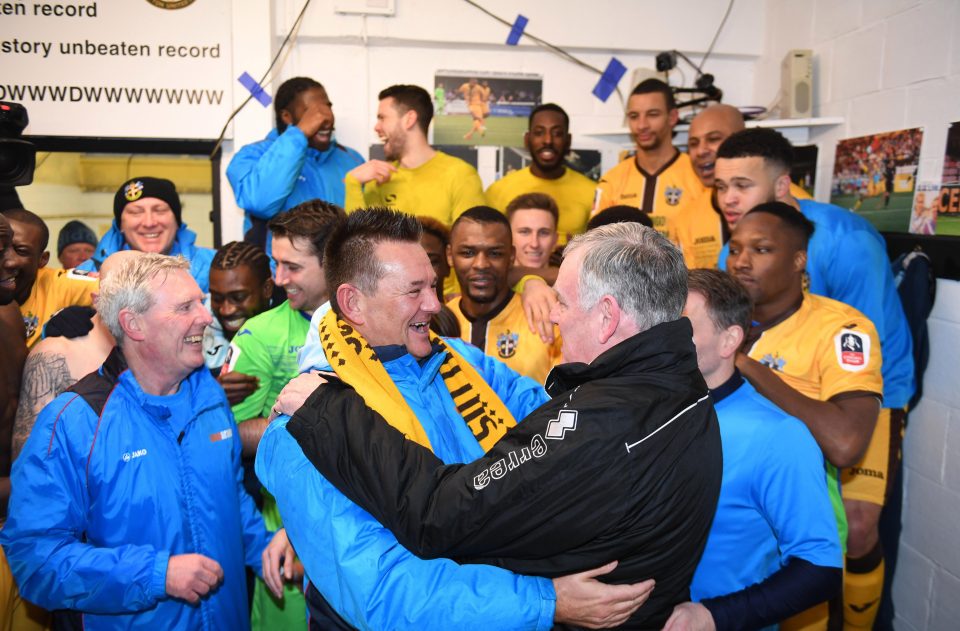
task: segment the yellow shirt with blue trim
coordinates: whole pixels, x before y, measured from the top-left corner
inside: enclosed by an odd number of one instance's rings
[[[50,318],[60,310],[69,306],[92,306],[92,292],[97,292],[99,285],[99,273],[72,269],[67,270],[44,267],[37,270],[37,276],[28,298],[20,307],[26,330],[26,342],[28,349],[40,339],[43,327]]]
[[[555,342],[546,345],[537,334],[530,332],[520,296],[512,292],[504,304],[483,318],[470,318],[462,312],[460,296],[446,303],[457,318],[461,328],[461,339],[479,348],[486,354],[500,360],[518,373],[532,378],[540,383],[544,382],[548,373],[561,359],[562,340],[555,328]]]
[[[748,353],[750,357],[769,367],[789,385],[806,396],[822,401],[847,393],[873,393],[882,398],[881,351],[878,335],[872,322],[857,310],[843,303],[824,297],[805,293],[800,307],[786,319],[763,331]]]
[[[571,168],[566,168],[563,175],[556,179],[548,179],[537,177],[527,167],[508,174],[492,184],[486,191],[486,197],[490,205],[504,213],[512,200],[520,195],[534,192],[547,194],[556,201],[559,211],[559,217],[557,228],[559,235],[558,245],[565,245],[570,238],[584,232],[590,216],[597,183]]]
[[[639,167],[634,156],[624,160],[604,174],[597,186],[593,211],[593,216],[609,207],[616,205],[633,206],[649,214],[655,229],[679,246],[676,224],[681,211],[695,204],[706,191],[696,174],[688,155],[678,151],[676,155],[655,173],[648,174]]]

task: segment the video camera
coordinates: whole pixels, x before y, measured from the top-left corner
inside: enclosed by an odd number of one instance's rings
[[[29,141],[22,139],[22,133],[29,121],[26,108],[17,103],[0,101],[0,189],[18,186],[28,185],[32,183],[36,161],[36,147]]]

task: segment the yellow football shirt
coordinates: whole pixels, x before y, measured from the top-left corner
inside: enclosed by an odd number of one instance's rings
[[[567,167],[561,177],[553,180],[538,177],[532,174],[530,166],[506,175],[491,185],[486,192],[487,201],[493,207],[503,212],[512,200],[519,195],[529,193],[543,193],[549,195],[556,201],[559,211],[559,219],[557,227],[559,235],[558,245],[564,245],[572,237],[584,232],[590,217],[596,185],[594,181]]]
[[[675,157],[655,173],[649,174],[640,169],[634,157],[624,160],[604,174],[598,183],[592,215],[614,205],[626,205],[636,207],[649,214],[655,228],[674,243],[679,245],[676,225],[678,216],[683,209],[696,203],[698,198],[706,192],[694,170],[688,155],[678,151]]]
[[[69,306],[92,306],[91,292],[98,291],[99,279],[97,272],[55,269],[44,267],[39,269],[29,297],[20,307],[26,329],[26,343],[29,348],[40,339],[43,326],[58,311]]]
[[[843,303],[824,297],[805,293],[800,308],[786,319],[763,332],[748,353],[750,357],[769,367],[789,385],[806,396],[823,402],[843,393],[858,392],[874,393],[878,398],[882,398],[881,351],[878,335],[872,322],[857,310]]]
[[[711,192],[707,190],[692,203],[684,206],[676,215],[676,233],[677,243],[681,249],[688,268],[716,269],[719,255],[723,247],[722,232],[722,220],[720,214],[713,208]]]
[[[372,180],[363,186],[349,174],[344,179],[346,187],[346,211],[350,212],[362,207],[375,206],[387,206],[409,214],[431,216],[449,227],[460,214],[473,207],[486,204],[480,179],[475,169],[464,161],[437,150],[433,158],[416,168],[408,169],[393,163],[397,170],[384,185]]]
[[[555,341],[551,344],[545,344],[536,333],[530,332],[519,295],[513,294],[509,301],[489,318],[479,319],[468,318],[462,311],[459,296],[446,304],[457,318],[461,328],[461,339],[480,348],[486,354],[498,359],[520,374],[530,377],[542,384],[550,371],[561,359],[561,350],[562,342],[558,333],[555,329]]]

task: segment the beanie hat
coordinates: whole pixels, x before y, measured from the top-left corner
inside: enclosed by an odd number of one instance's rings
[[[120,222],[120,218],[123,210],[128,203],[144,198],[154,198],[161,199],[169,205],[173,212],[178,225],[181,223],[181,204],[174,183],[166,179],[150,177],[136,177],[127,181],[117,190],[114,200],[114,213],[118,226]]]
[[[58,257],[67,246],[76,243],[86,243],[95,247],[98,243],[96,235],[90,228],[80,221],[72,220],[65,224],[59,233],[57,247]]]

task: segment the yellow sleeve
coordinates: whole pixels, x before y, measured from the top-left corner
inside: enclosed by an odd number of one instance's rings
[[[489,186],[485,193],[487,204],[501,212],[505,212],[506,205],[510,202],[504,203],[504,197],[505,187],[502,185],[503,179],[500,179]]]
[[[467,210],[476,206],[483,206],[487,205],[487,201],[484,195],[482,187],[482,183],[475,169],[467,168],[462,177],[456,179],[456,183],[451,192],[451,198],[453,209],[451,216],[451,223]]]
[[[589,217],[593,217],[603,210],[612,206],[616,203],[613,197],[610,183],[602,179],[598,184],[594,198],[593,208]]]
[[[348,173],[344,178],[345,188],[345,197],[344,208],[347,213],[350,213],[357,209],[366,207],[368,205],[365,200],[363,186],[355,177]]]
[[[882,361],[879,337],[872,323],[863,316],[850,318],[834,331],[830,344],[824,349],[820,358],[821,392],[822,401],[847,392],[874,392],[880,397],[882,393],[881,365]]]

